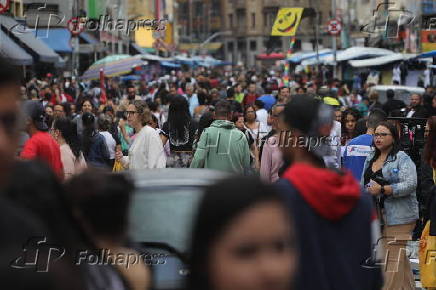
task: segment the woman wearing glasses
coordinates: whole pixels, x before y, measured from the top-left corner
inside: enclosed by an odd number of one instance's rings
[[[137,100],[128,106],[126,113],[128,124],[134,129],[136,134],[132,137],[133,141],[130,147],[128,156],[123,156],[121,151],[116,151],[116,160],[120,161],[125,169],[138,169],[165,168],[166,162],[166,157],[163,148],[162,142],[156,130],[147,125],[151,118],[151,112],[145,102],[140,100]]]
[[[366,159],[361,183],[367,187],[368,192],[375,196],[377,210],[383,227],[383,238],[379,241],[383,246],[387,260],[385,268],[385,281],[384,290],[405,289],[415,289],[414,277],[411,268],[405,249],[407,241],[411,239],[411,235],[418,217],[418,205],[416,197],[417,177],[415,165],[408,155],[400,149],[398,133],[394,125],[388,122],[381,122],[375,129],[373,145],[375,149]]]

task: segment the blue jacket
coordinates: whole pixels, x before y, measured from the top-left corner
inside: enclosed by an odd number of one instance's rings
[[[361,180],[363,170],[366,158],[373,150],[372,145],[373,140],[373,136],[368,134],[363,134],[351,140],[346,147],[343,158],[343,165],[352,172],[354,177],[359,181]]]
[[[410,157],[404,151],[399,151],[395,157],[388,157],[384,164],[382,169],[383,177],[392,187],[393,191],[393,195],[386,196],[384,203],[385,219],[387,225],[398,225],[411,223],[416,221],[419,217],[418,204],[416,197],[417,178],[416,167]],[[366,159],[363,172],[368,168],[369,164],[375,153],[373,151]],[[364,185],[364,172],[361,179],[361,185]]]

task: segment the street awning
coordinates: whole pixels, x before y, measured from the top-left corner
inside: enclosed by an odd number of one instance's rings
[[[167,61],[161,61],[160,64],[162,66],[170,68],[180,68],[181,66],[182,65],[173,62]]]
[[[33,31],[35,36],[56,52],[63,53],[72,53],[71,38],[71,34],[69,30],[65,28],[51,28],[47,29],[39,28],[34,30]]]
[[[295,63],[299,63],[305,60],[315,58],[316,60],[317,56],[317,53],[313,51],[309,51],[311,52],[299,52],[294,54],[289,58],[287,60]],[[330,49],[321,49],[320,51],[319,49],[318,56],[320,57],[331,54],[334,52]]]
[[[33,31],[36,37],[44,42],[48,46],[56,52],[61,53],[72,53],[73,49],[71,41],[71,35],[70,31],[66,28],[39,28]],[[79,53],[84,54],[88,54],[93,52],[100,42],[87,32],[83,32],[78,35],[87,44],[80,44]]]
[[[416,57],[418,58],[425,58],[436,57],[436,50],[431,51],[427,52],[421,54]]]
[[[9,32],[8,35],[9,37],[18,43],[20,43],[28,49],[35,53],[40,62],[57,63],[59,60],[59,55],[56,53],[42,41],[36,37],[29,29],[25,29],[23,25],[14,20],[13,18],[0,15],[1,25]]]
[[[371,57],[377,57],[381,56],[394,54],[394,52],[390,50],[380,48],[364,47],[352,47],[347,49],[346,49],[337,53],[337,60],[338,62],[342,61],[346,61],[355,59],[359,59]],[[324,59],[324,63],[329,64],[333,63],[334,59],[334,55],[329,55],[325,58]]]
[[[0,54],[9,60],[12,64],[17,65],[29,65],[33,64],[33,57],[29,54],[11,39],[0,29]]]
[[[396,54],[391,54],[379,57],[360,60],[350,60],[349,62],[351,66],[356,67],[367,67],[384,65],[398,61],[402,61],[414,58],[417,56],[414,54],[410,54],[394,53]]]

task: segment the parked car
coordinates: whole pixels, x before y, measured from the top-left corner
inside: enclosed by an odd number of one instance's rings
[[[153,282],[152,288],[157,290],[182,289],[189,270],[187,266],[192,226],[198,205],[201,199],[205,188],[228,175],[223,172],[204,169],[178,169],[166,168],[131,172],[136,186],[132,199],[129,217],[130,217],[129,234],[134,247],[145,257],[146,263],[151,266]]]
[[[379,102],[383,104],[387,101],[386,92],[387,90],[391,89],[395,91],[395,99],[401,100],[407,105],[411,104],[410,103],[410,95],[413,94],[418,94],[423,95],[425,92],[425,88],[406,86],[384,85],[376,85],[371,88],[371,91],[376,90],[379,94]]]

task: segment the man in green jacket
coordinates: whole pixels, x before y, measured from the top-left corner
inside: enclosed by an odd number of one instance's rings
[[[215,120],[210,127],[204,130],[197,145],[197,149],[190,167],[193,168],[206,168],[238,173],[245,174],[250,170],[250,153],[248,143],[245,135],[230,121],[231,113],[230,104],[226,101],[219,101],[215,107]]]

